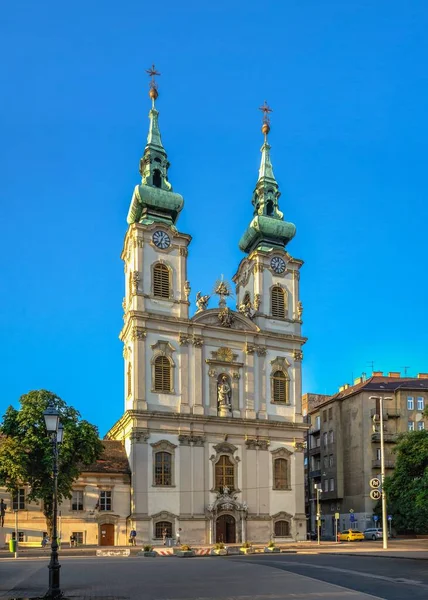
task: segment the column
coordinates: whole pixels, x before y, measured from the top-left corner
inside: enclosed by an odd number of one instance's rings
[[[153,466],[148,464],[148,446],[147,441],[149,437],[148,431],[136,428],[132,430],[131,439],[130,455],[129,457],[132,476],[131,483],[131,514],[137,521],[139,516],[148,516],[148,499],[149,469]]]
[[[197,335],[194,335],[192,341],[194,348],[194,380],[193,384],[194,388],[194,397],[193,414],[204,415],[203,396],[204,377],[203,350],[203,338]]]
[[[301,362],[303,358],[303,354],[301,350],[294,350],[293,354],[294,362],[293,374],[294,376],[293,388],[294,396],[294,403],[295,407],[294,416],[295,421],[301,422],[302,404],[302,375]]]
[[[189,357],[188,336],[180,334],[179,339],[180,350],[179,355],[179,373],[181,394],[180,398],[180,413],[188,414],[190,413],[189,396]]]
[[[142,327],[137,326],[133,326],[131,333],[133,356],[132,364],[133,370],[132,376],[133,376],[132,386],[133,400],[133,406],[134,410],[147,410],[146,393],[146,385],[149,384],[146,375],[146,366],[145,362],[146,354],[146,341],[145,343],[146,333]]]
[[[257,359],[258,383],[259,385],[258,394],[259,407],[258,416],[259,419],[267,419],[267,404],[269,392],[267,388],[266,375],[266,351],[264,348],[262,351],[258,350],[257,355]]]
[[[256,419],[255,404],[255,364],[254,351],[255,353],[254,345],[247,343],[246,348],[246,361],[244,375],[244,405],[241,412],[242,418],[252,419]]]

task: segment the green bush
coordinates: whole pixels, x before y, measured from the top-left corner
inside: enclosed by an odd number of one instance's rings
[[[153,551],[153,546],[149,544],[147,544],[143,546],[144,553],[145,552],[149,552]]]

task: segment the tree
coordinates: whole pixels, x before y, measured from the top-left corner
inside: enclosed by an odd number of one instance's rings
[[[386,478],[385,483],[388,505],[388,511],[394,515],[394,526],[400,531],[412,531],[416,533],[428,533],[428,431],[422,430],[406,433],[401,436],[394,450],[397,455],[396,464],[393,475]]]
[[[71,497],[73,483],[80,474],[82,466],[91,464],[98,459],[103,449],[96,427],[85,420],[81,420],[79,412],[53,393],[45,390],[35,390],[21,396],[19,411],[9,405],[0,427],[0,482],[11,494],[15,494],[20,486],[26,485],[29,489],[27,496],[28,501],[43,501],[43,511],[46,521],[48,534],[51,536],[53,522],[52,487],[53,454],[51,443],[46,431],[43,413],[51,401],[58,410],[64,429],[63,442],[59,448],[58,502]]]

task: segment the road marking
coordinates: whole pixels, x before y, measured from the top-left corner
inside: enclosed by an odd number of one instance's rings
[[[308,567],[312,569],[319,569],[333,572],[350,574],[355,576],[358,575],[363,577],[385,581],[392,583],[400,583],[408,585],[413,585],[425,588],[428,588],[428,584],[423,583],[422,581],[405,579],[403,578],[396,578],[355,570],[323,565],[318,565],[311,563],[282,561],[270,561],[270,565],[273,562],[278,565],[301,566]]]

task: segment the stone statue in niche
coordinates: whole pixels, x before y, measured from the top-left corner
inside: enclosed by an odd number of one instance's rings
[[[218,412],[219,416],[229,416],[231,409],[231,389],[227,375],[221,375],[218,383],[217,390],[217,394]]]
[[[198,292],[197,293],[196,298],[197,312],[199,312],[207,309],[210,297],[211,296],[207,295],[202,296],[200,291]]]
[[[248,318],[252,319],[254,317],[255,311],[254,311],[250,300],[248,298],[246,301],[241,303],[239,306],[239,312]]]

